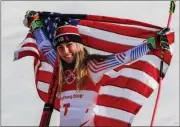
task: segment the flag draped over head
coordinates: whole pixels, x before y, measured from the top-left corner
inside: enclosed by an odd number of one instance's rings
[[[95,124],[99,126],[103,125],[116,126],[122,125],[123,126],[127,126],[131,125],[132,121],[141,108],[145,100],[147,100],[152,93],[158,86],[158,79],[160,74],[161,49],[151,52],[139,59],[131,63],[127,64],[115,69],[105,73],[102,80],[97,84],[101,86],[99,91],[99,95],[97,100],[97,104],[95,112]],[[118,53],[126,51],[142,43],[146,39],[156,34],[162,28],[158,26],[134,20],[103,16],[94,15],[76,14],[65,14],[45,12],[40,12],[40,16],[44,24],[48,39],[52,42],[53,47],[54,31],[59,23],[68,23],[77,26],[82,39],[84,45],[91,48],[96,49],[102,52],[107,53]],[[47,56],[49,51],[47,46],[40,50],[31,32],[29,32],[24,41],[19,45],[19,49],[15,50],[15,59],[19,59],[26,56],[34,56],[34,67],[36,86],[39,95],[42,100],[46,102],[48,101],[48,92],[52,86],[53,78],[53,69],[55,64],[56,52],[52,52],[53,56]],[[172,55],[171,50],[165,50],[163,72],[164,77],[169,67],[171,61]],[[59,98],[56,96],[54,108],[59,111]],[[172,33],[170,39],[170,48],[174,41],[174,34],[171,30]]]

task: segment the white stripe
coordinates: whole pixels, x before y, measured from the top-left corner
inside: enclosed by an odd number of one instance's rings
[[[49,64],[46,62],[41,62],[42,65],[41,66],[39,69],[40,70],[51,72],[53,73],[53,67]]]
[[[129,68],[125,68],[123,69],[122,69],[117,72],[113,70],[110,71],[105,73],[107,75],[112,78],[115,78],[119,76],[124,76],[126,77],[135,79],[143,83],[148,86],[154,90],[158,85],[158,82],[153,78],[147,74],[145,72],[134,69]]]
[[[148,27],[136,25],[123,24],[117,23],[111,23],[114,24],[124,26],[132,27],[137,28],[138,28],[150,31],[159,31],[160,29]]]
[[[36,40],[32,38],[26,38],[23,42],[24,44],[28,43],[32,43],[36,44]]]
[[[134,91],[130,90],[126,88],[121,88],[109,85],[105,86],[101,86],[99,93],[100,94],[110,95],[113,96],[127,99],[140,105],[143,105],[145,100],[147,99],[147,98],[140,94]]]
[[[161,59],[158,57],[154,55],[147,55],[143,57],[142,57],[139,59],[137,59],[145,62],[148,62],[150,64],[154,67],[158,69],[159,71],[160,69],[160,65]],[[163,73],[166,73],[169,66],[167,63],[163,62]]]
[[[37,86],[37,88],[41,91],[46,92],[44,93],[48,93],[48,90],[50,85],[47,83],[43,83],[45,82],[38,81]]]
[[[135,46],[141,44],[142,44],[145,39],[141,38],[131,37],[127,36],[114,33],[106,31],[101,30],[94,28],[84,26],[80,25],[78,25],[78,29],[81,34],[89,36],[100,39],[105,41],[109,41],[117,44],[122,44],[126,45]]]
[[[36,44],[36,40],[32,38],[25,38],[18,46],[19,50],[24,44],[31,43],[29,44],[33,43],[31,44]]]
[[[100,116],[104,116],[105,117],[114,119],[124,121],[128,123],[132,123],[132,119],[133,120],[135,115],[131,113],[121,110],[113,108],[101,106],[96,106],[95,109],[95,114]]]
[[[96,54],[107,55],[114,54],[112,53],[111,53],[103,51],[96,49],[90,47],[84,46],[88,51],[90,54]]]
[[[38,68],[40,64],[40,60],[38,60],[37,64],[35,66],[35,72],[34,70],[35,76],[35,80],[37,77],[36,76],[38,69]]]
[[[33,47],[21,47],[19,51],[17,52],[30,51],[35,52],[38,56],[39,54],[39,53],[37,49]]]

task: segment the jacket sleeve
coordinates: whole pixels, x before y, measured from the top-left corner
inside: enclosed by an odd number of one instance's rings
[[[121,53],[114,54],[110,55],[107,59],[101,62],[96,62],[98,61],[94,60],[89,61],[88,66],[88,70],[90,75],[92,79],[95,83],[99,82],[105,72],[109,71],[123,65],[131,62],[138,59],[139,58],[145,55],[150,51],[147,45],[147,43],[143,43],[143,44],[137,46],[125,52]]]
[[[36,43],[38,47],[42,52],[45,57],[47,58],[49,63],[53,66],[55,65],[56,53],[55,49],[54,49],[52,44],[48,38],[47,38],[45,33],[43,29],[42,28],[38,28],[40,29],[35,29],[37,30],[33,31],[33,36],[35,37],[36,41]]]

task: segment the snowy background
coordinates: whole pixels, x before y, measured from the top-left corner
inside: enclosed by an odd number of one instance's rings
[[[167,23],[169,8],[169,1],[136,1],[132,2],[128,1],[90,1],[86,2],[80,1],[66,1],[57,2],[43,1],[39,2],[33,1],[28,2],[22,1],[2,1],[1,4],[1,64],[1,126],[38,126],[39,124],[44,103],[40,99],[37,94],[34,81],[33,62],[33,58],[31,57],[24,58],[21,60],[13,62],[13,53],[18,45],[25,37],[27,33],[28,29],[24,27],[22,22],[24,18],[25,13],[27,10],[46,11],[50,11],[64,13],[71,13],[94,14],[112,16],[123,18],[129,18],[146,22],[165,27]],[[155,121],[155,125],[168,126],[168,125],[175,126],[179,126],[179,0],[176,3],[176,10],[173,16],[171,26],[175,30],[176,36],[176,43],[174,46],[174,56],[171,65],[163,82],[163,86],[159,105]],[[140,111],[135,118],[132,125],[135,126],[150,125],[151,118],[157,92],[156,90]],[[50,125],[59,126],[59,113],[56,111],[54,111],[52,117]]]

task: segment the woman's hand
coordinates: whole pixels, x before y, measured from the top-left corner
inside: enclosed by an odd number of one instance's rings
[[[29,9],[26,13],[25,18],[23,21],[23,24],[27,27],[31,29],[31,31],[33,31],[38,28],[41,28],[43,26],[42,22],[39,17],[39,13],[38,13],[34,11],[29,11]]]
[[[151,51],[158,49],[167,49],[171,48],[169,46],[169,40],[170,40],[168,37],[171,33],[169,28],[165,28],[161,29],[158,33],[157,31],[157,35],[156,37],[154,36],[151,37],[146,40],[149,48]],[[171,36],[170,38],[174,38],[174,35],[173,37]]]
[[[160,47],[163,49],[169,49],[170,48],[169,45],[168,38],[168,34],[170,31],[170,29],[168,28],[164,28],[157,33],[159,40]]]

